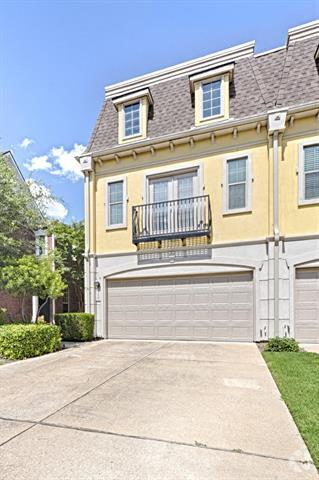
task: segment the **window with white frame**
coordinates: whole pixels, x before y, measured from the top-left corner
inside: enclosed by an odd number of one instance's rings
[[[315,201],[319,201],[319,144],[315,144],[313,145],[307,145],[303,146],[302,157],[302,163],[301,168],[302,172],[301,199],[302,201],[311,203]]]
[[[126,220],[126,215],[124,206],[125,204],[125,189],[124,180],[119,180],[115,181],[107,182],[107,227],[120,227],[125,226]]]
[[[245,157],[226,159],[226,169],[225,173],[226,177],[226,196],[225,203],[227,212],[248,210],[250,207],[250,188],[249,179],[250,175],[248,157],[244,156]]]
[[[205,83],[203,82],[201,86],[202,92],[202,115],[203,119],[213,117],[222,114],[221,107],[222,104],[221,99],[221,86],[222,82],[221,78],[216,80]]]
[[[140,133],[140,102],[135,102],[137,103],[127,104],[129,105],[124,105],[124,129],[125,137],[128,137],[141,134]]]

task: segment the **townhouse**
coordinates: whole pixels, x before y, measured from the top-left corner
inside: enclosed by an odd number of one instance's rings
[[[106,87],[103,106],[86,151],[79,159],[85,178],[85,218],[86,230],[85,273],[86,310],[96,315],[96,336],[108,338],[163,339],[239,341],[260,341],[275,335],[294,337],[303,342],[319,342],[319,21],[289,29],[285,46],[256,55],[251,42]]]

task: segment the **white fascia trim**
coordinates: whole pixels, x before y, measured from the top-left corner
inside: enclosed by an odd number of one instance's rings
[[[252,157],[251,153],[243,152],[238,152],[235,154],[228,155],[224,157],[223,174],[224,178],[223,185],[223,215],[230,215],[243,213],[247,213],[252,211],[252,183],[253,179],[252,172]],[[247,167],[246,174],[247,172],[246,183],[247,188],[246,193],[246,205],[244,208],[234,209],[228,209],[228,173],[227,164],[229,160],[241,159],[242,158],[247,158]]]
[[[122,95],[137,89],[174,78],[182,76],[194,74],[206,69],[225,64],[225,63],[234,61],[240,58],[251,56],[254,55],[255,41],[252,41],[217,52],[169,67],[152,72],[151,73],[136,77],[129,80],[110,85],[105,87],[105,94],[106,98]]]
[[[274,53],[275,53],[282,50],[286,50],[286,45],[278,47],[259,53],[254,55],[254,58],[259,58],[259,57]]]
[[[122,176],[111,177],[106,180],[105,191],[105,226],[106,230],[114,230],[123,228],[127,228],[127,207],[128,203],[127,186],[127,175],[120,175]],[[117,182],[123,182],[123,221],[121,224],[109,225],[109,219],[108,196],[108,185]]]
[[[234,63],[231,63],[226,65],[197,74],[190,77],[190,81],[192,92],[194,88],[194,83],[203,81],[218,76],[218,77],[226,73],[230,73],[230,77],[232,75],[234,68]]]
[[[123,96],[122,96],[112,99],[114,105],[117,107],[122,104],[127,104],[134,101],[134,100],[138,100],[144,97],[147,97],[149,104],[153,104],[153,99],[151,95],[150,91],[148,88]]]
[[[296,41],[301,40],[319,35],[319,20],[316,20],[311,22],[288,29],[287,46],[292,43]]]
[[[311,199],[306,200],[305,197],[304,187],[305,183],[304,181],[305,177],[304,166],[304,147],[307,146],[315,145],[319,144],[319,137],[318,137],[311,141],[307,141],[299,143],[298,166],[298,206],[307,205],[312,205],[319,204],[319,197]]]

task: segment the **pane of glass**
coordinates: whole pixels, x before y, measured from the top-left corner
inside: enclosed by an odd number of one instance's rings
[[[319,170],[319,145],[311,145],[313,146],[304,147],[304,153],[305,157],[304,162],[304,168],[305,172],[313,170]]]
[[[167,201],[168,199],[168,185],[169,181],[167,180],[162,180],[153,183],[153,202],[160,202]]]
[[[318,172],[310,173],[306,173],[305,176],[305,199],[310,199],[319,198],[319,170]]]
[[[228,160],[228,182],[229,184],[246,181],[246,158],[244,158],[240,159]]]
[[[229,185],[229,207],[228,205],[229,210],[234,209],[245,208],[245,194],[246,186],[243,182],[243,184],[231,185]]]
[[[193,176],[184,176],[186,177],[181,177],[177,178],[177,193],[178,199],[193,197]]]
[[[108,194],[109,204],[111,204],[117,202],[122,202],[123,200],[123,183],[124,182],[120,181],[119,182],[115,182],[111,183],[108,184]]]
[[[111,225],[115,225],[122,224],[123,222],[123,204],[121,203],[117,204],[111,205],[109,207],[109,224]]]

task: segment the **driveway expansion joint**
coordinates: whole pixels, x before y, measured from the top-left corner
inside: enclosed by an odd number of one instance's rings
[[[31,424],[28,428],[2,443],[0,447],[26,432],[36,426],[40,426],[52,428],[56,428],[82,432],[83,433],[91,433],[130,439],[160,443],[177,446],[208,450],[218,452],[249,456],[285,462],[292,462],[298,464],[309,464],[314,465],[312,461],[293,459],[281,457],[243,450],[239,448],[235,449],[229,449],[220,447],[216,447],[201,443],[195,440],[194,443],[185,442],[153,437],[149,437],[138,435],[128,434],[91,428],[79,427],[51,422],[45,421],[45,419],[38,421],[27,419],[20,419],[0,416],[0,420],[21,423],[27,423]]]
[[[102,382],[101,382],[85,392],[71,401],[67,403],[55,411],[44,417],[40,421],[24,420],[6,418],[0,416],[0,419],[4,420],[28,423],[32,424],[24,430],[20,432],[8,439],[1,443],[0,442],[0,447],[8,443],[12,440],[18,437],[35,426],[43,423],[47,419],[62,411],[65,408],[88,395],[93,391],[125,372],[156,352],[165,347],[173,346],[175,342],[162,344],[162,345],[151,352],[143,356],[123,369],[116,373],[112,375]],[[40,358],[39,356],[35,358]],[[31,358],[27,360],[32,360]]]

